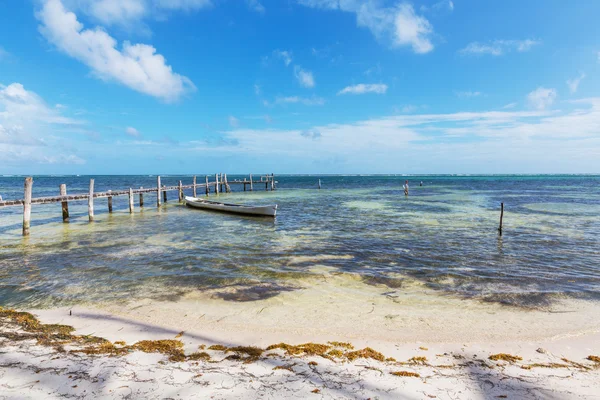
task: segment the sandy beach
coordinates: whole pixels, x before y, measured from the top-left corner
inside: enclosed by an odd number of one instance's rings
[[[526,309],[446,296],[416,284],[394,289],[381,285],[367,285],[352,274],[324,274],[320,279],[291,294],[284,292],[270,298],[239,301],[239,296],[257,296],[270,288],[235,286],[199,293],[193,292],[171,300],[141,300],[127,303],[31,311],[45,324],[64,324],[75,328],[73,335],[101,337],[113,343],[109,353],[86,354],[77,351],[90,345],[68,342],[59,348],[31,339],[10,340],[6,332],[27,333],[6,315],[3,319],[0,388],[2,398],[57,398],[66,397],[123,398],[168,398],[193,397],[222,399],[245,398],[318,398],[441,399],[474,398],[591,399],[600,397],[597,384],[600,375],[600,328],[597,305],[591,302],[569,299],[557,301],[543,309]],[[179,350],[142,348],[136,342],[170,340]],[[124,348],[123,354],[114,354],[116,348]]]

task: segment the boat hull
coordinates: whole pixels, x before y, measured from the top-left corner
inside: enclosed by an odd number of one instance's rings
[[[224,203],[205,200],[205,199],[189,197],[185,196],[185,201],[186,205],[193,208],[215,211],[247,215],[271,217],[276,217],[277,205],[257,206],[250,206]]]

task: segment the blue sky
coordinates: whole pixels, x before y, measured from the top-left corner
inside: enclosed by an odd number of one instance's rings
[[[490,2],[484,1],[230,0],[26,0],[0,2],[0,174],[94,174],[252,172],[299,173],[513,173],[600,172],[600,3],[541,0]]]

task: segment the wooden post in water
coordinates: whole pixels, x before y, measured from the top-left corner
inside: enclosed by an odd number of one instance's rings
[[[205,183],[206,187],[205,188],[206,196],[209,196],[210,191],[209,184],[209,180],[208,176],[205,176]]]
[[[216,174],[215,177],[216,181],[215,186],[215,194],[219,194],[219,174]]]
[[[167,192],[165,188],[166,188],[166,185],[163,185],[163,201],[166,205],[167,201]]]
[[[246,190],[246,183],[247,179],[245,177],[244,180],[243,187],[244,193]]]
[[[62,210],[62,214],[63,222],[69,222],[69,216],[68,203],[67,201],[63,201],[62,203],[61,201]],[[67,191],[66,184],[61,184],[60,187],[60,195],[63,196],[67,196]]]
[[[253,191],[253,179],[252,174],[249,175],[250,179],[250,191]]]
[[[112,213],[113,209],[113,198],[112,196],[108,196],[108,212],[111,213]],[[113,191],[112,190],[108,190],[109,193]]]
[[[160,176],[157,176],[157,207],[160,207],[161,205],[161,189],[160,191],[161,185],[161,180]]]
[[[197,181],[197,177],[195,176],[193,176],[193,197],[196,198],[197,196],[197,187],[196,189]]]
[[[320,191],[321,187],[321,181],[319,178],[318,183],[318,188]]]
[[[180,179],[178,186],[178,192],[179,196],[178,198],[180,203],[183,202],[184,194],[182,186],[182,182]]]
[[[501,209],[500,222],[498,230],[500,236],[502,235],[503,223],[504,204],[502,201],[501,205]]]
[[[143,193],[140,192],[139,195],[139,204],[140,208],[144,206]],[[143,187],[140,187],[140,189],[143,189]]]
[[[227,176],[228,175],[224,174],[224,179],[225,189],[227,193],[230,193],[231,191],[231,189],[228,183]]]
[[[88,200],[88,207],[89,221],[92,222],[94,221],[94,206],[93,202],[94,186],[94,179],[90,179],[90,184]]]
[[[32,195],[32,191],[33,177],[26,177],[24,183],[24,204],[23,221],[23,225],[22,230],[23,236],[28,236],[30,233],[31,208]]]
[[[134,212],[134,205],[133,190],[131,187],[129,190],[129,212],[132,213]]]
[[[275,190],[275,186],[274,173],[272,173],[271,176],[271,191]]]

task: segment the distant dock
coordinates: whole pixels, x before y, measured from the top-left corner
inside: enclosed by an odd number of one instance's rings
[[[192,189],[192,197],[197,197],[199,190],[209,197],[211,190],[216,194],[231,192],[231,185],[243,185],[243,191],[253,191],[256,185],[261,190],[263,183],[266,191],[275,190],[276,183],[274,174],[261,175],[259,180],[255,180],[250,173],[249,179],[227,181],[227,174],[215,174],[214,181],[210,182],[209,175],[205,176],[204,183],[197,183],[197,176],[193,176],[192,184],[184,185],[180,179],[178,186],[169,186],[161,185],[161,177],[157,175],[157,186],[153,188],[130,188],[123,190],[109,190],[105,192],[94,192],[95,179],[90,179],[89,192],[84,194],[76,194],[68,195],[66,183],[59,186],[59,196],[32,198],[33,178],[29,177],[25,178],[24,187],[24,199],[0,201],[0,207],[23,206],[23,236],[29,235],[31,224],[31,207],[35,204],[61,203],[63,222],[69,222],[69,202],[88,200],[88,205],[89,222],[94,222],[94,198],[107,198],[108,213],[112,213],[112,198],[119,196],[129,196],[129,212],[134,213],[135,195],[139,195],[139,206],[144,207],[144,193],[156,193],[156,204],[158,208],[163,203],[167,203],[167,191],[178,191],[178,201],[183,202],[185,189]]]

